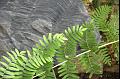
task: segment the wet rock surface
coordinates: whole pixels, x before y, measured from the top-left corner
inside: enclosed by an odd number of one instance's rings
[[[53,33],[65,31],[63,30],[69,26],[71,26],[77,24],[81,24],[86,21],[88,21],[89,17],[84,6],[82,2],[82,0],[0,0],[0,52],[4,52],[8,51],[14,48],[16,48],[20,50],[31,49],[35,44],[35,42],[38,42],[38,38],[39,40],[42,36],[43,35],[48,33],[51,32]],[[1,54],[3,53],[0,53]]]

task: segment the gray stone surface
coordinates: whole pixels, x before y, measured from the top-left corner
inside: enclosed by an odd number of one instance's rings
[[[11,50],[11,49],[16,48],[21,49],[19,50],[29,49],[36,44],[34,43],[36,42],[41,38],[43,34],[46,34],[50,32],[55,33],[65,31],[63,30],[69,26],[71,26],[77,24],[81,24],[89,19],[89,17],[87,14],[87,12],[82,2],[82,0],[0,0],[0,52]]]

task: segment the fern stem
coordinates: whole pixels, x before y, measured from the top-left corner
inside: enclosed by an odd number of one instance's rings
[[[119,40],[115,41],[102,45],[97,48],[102,48],[108,45],[113,44],[119,42]]]
[[[52,67],[53,75],[54,73],[54,78],[57,79],[56,76],[54,69]]]
[[[102,45],[98,47],[99,49],[111,44],[113,44],[119,42],[119,40],[118,40],[116,41],[115,41]],[[89,51],[86,51],[82,53],[75,56],[75,58],[76,58],[84,54],[91,52],[91,50],[87,50]],[[67,62],[69,60],[67,60],[63,62],[58,64],[51,68],[55,68]]]
[[[89,51],[86,51],[82,53],[75,56],[76,59],[78,57],[91,51],[92,50],[87,50]]]
[[[33,76],[33,79],[36,78],[36,77],[41,75],[42,74],[37,74],[39,75]]]
[[[76,59],[78,57],[91,51],[92,50],[87,50],[89,51],[86,51],[82,53],[75,56]],[[67,62],[69,60],[67,60],[63,62],[58,64],[51,68],[55,68]]]
[[[45,72],[43,72],[34,76],[33,75],[33,79],[39,76]]]
[[[119,42],[119,40],[115,41],[99,46],[98,49],[99,49],[109,45],[112,44]],[[53,67],[52,66],[53,70],[52,68],[55,78],[56,79],[57,79],[55,75],[54,69],[55,68],[67,62],[69,60],[67,60],[63,62],[58,64]],[[91,52],[91,50],[87,50],[89,51],[86,51],[82,53],[75,56],[74,58],[76,58],[84,54]]]
[[[55,68],[67,62],[69,60],[67,60],[63,62],[58,64],[51,68]]]

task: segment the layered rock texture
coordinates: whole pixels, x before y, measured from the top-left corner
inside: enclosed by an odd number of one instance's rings
[[[8,51],[14,48],[16,48],[20,50],[31,49],[35,44],[42,36],[42,35],[46,34],[50,32],[54,33],[59,32],[63,32],[65,28],[76,24],[80,24],[80,26],[83,22],[88,21],[89,17],[85,8],[81,0],[0,0],[0,52],[4,52]],[[3,53],[0,53],[1,54]]]

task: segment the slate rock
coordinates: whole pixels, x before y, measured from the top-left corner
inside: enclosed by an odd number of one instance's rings
[[[62,32],[68,27],[76,24],[80,24],[80,25],[84,22],[89,20],[89,15],[88,15],[84,5],[82,2],[82,0],[0,0],[0,52],[5,52],[10,50],[14,48],[16,48],[20,50],[31,49],[31,47],[35,46],[35,44],[45,33],[45,35],[50,32],[55,33]]]

